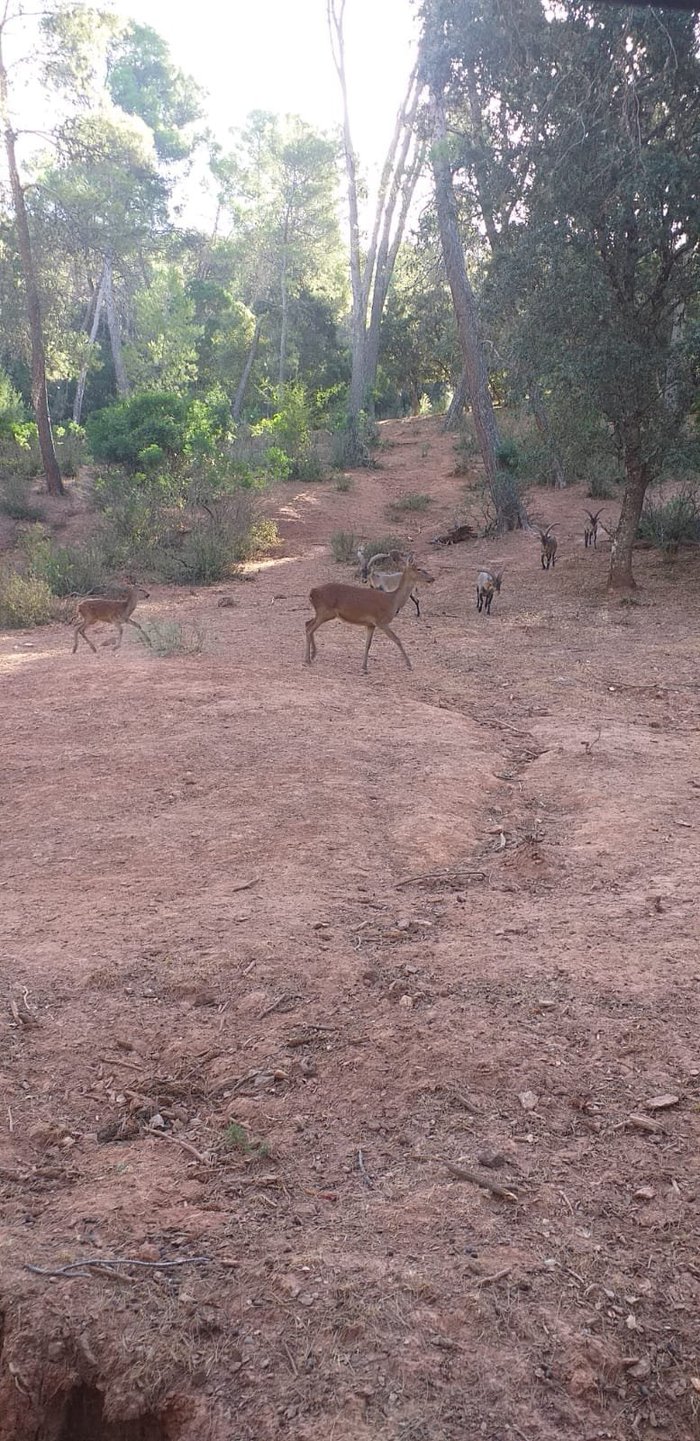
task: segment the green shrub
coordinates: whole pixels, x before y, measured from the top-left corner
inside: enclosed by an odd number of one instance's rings
[[[700,508],[696,492],[688,488],[667,501],[648,500],[645,504],[638,527],[638,537],[650,543],[653,547],[668,553],[674,552],[681,543],[700,543]]]
[[[37,505],[30,495],[31,480],[26,476],[16,472],[6,474],[0,478],[0,511],[12,519],[19,521],[34,521],[38,519],[41,513]]]
[[[521,458],[518,444],[514,439],[504,436],[496,450],[496,458],[499,466],[504,470],[510,472],[515,472],[520,468]]]
[[[82,427],[70,422],[64,427],[57,427],[55,431],[55,441],[57,457],[62,474],[66,477],[75,477],[85,459],[85,432]]]
[[[391,502],[388,508],[390,512],[400,514],[404,512],[423,512],[427,510],[431,503],[431,497],[426,494],[415,492],[411,492],[406,494]]]
[[[103,551],[98,541],[90,541],[83,546],[65,547],[50,546],[34,571],[46,580],[53,594],[59,597],[101,593],[110,576]]]
[[[332,534],[330,542],[333,556],[336,562],[343,564],[349,564],[357,561],[357,550],[361,542],[360,538],[355,532],[342,530],[338,530]]]
[[[357,418],[346,418],[341,426],[334,434],[332,452],[332,466],[337,469],[372,468],[375,464],[371,451],[376,447],[379,433],[377,427],[363,411]]]
[[[336,482],[335,489],[341,493],[346,493],[351,491],[354,487],[354,483],[350,475],[340,474]]]
[[[366,561],[371,560],[373,556],[380,554],[385,554],[394,550],[398,550],[403,552],[407,551],[406,542],[393,536],[387,536],[368,541],[363,543],[363,549]]]
[[[55,610],[54,598],[46,581],[36,576],[20,574],[14,570],[0,571],[0,626],[7,628],[26,628],[49,623],[54,618]]]
[[[89,445],[95,459],[124,465],[131,469],[143,468],[143,456],[153,456],[153,447],[157,447],[161,455],[179,455],[184,449],[187,434],[188,406],[184,398],[172,392],[142,391],[89,415],[86,428]]]
[[[612,479],[603,473],[596,472],[589,481],[588,487],[586,493],[588,498],[603,500],[609,500],[615,498],[618,491],[618,487]]]

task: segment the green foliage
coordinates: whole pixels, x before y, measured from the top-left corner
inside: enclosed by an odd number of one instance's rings
[[[344,493],[349,493],[354,487],[354,482],[351,476],[342,474],[337,477],[335,488],[337,492]]]
[[[521,465],[521,456],[517,442],[513,438],[504,437],[496,450],[496,458],[499,466],[504,470],[510,472],[514,472],[518,471]]]
[[[248,535],[249,531],[240,531],[224,520],[213,516],[193,525],[179,551],[173,553],[171,558],[172,579],[182,584],[208,586],[219,582],[229,577],[234,569],[238,558],[243,537]]]
[[[361,412],[357,418],[346,417],[333,436],[332,463],[335,469],[347,469],[372,468],[375,464],[371,451],[376,447],[378,439],[378,428],[365,412]]]
[[[56,451],[63,477],[75,477],[85,460],[85,432],[83,427],[76,425],[72,422],[68,422],[65,426],[56,427],[54,433]]]
[[[55,613],[55,602],[50,588],[46,581],[34,575],[24,575],[9,569],[2,569],[0,573],[0,627],[9,629],[26,628],[50,623]]]
[[[171,464],[183,456],[201,457],[211,453],[228,436],[230,417],[225,397],[219,392],[189,400],[175,393],[151,390],[140,392],[92,414],[87,421],[87,437],[93,456],[99,460],[120,464],[132,471],[157,472],[166,461]]]
[[[228,1150],[235,1150],[252,1157],[266,1158],[269,1154],[269,1145],[265,1142],[251,1142],[246,1129],[239,1123],[231,1121],[224,1130],[224,1144]]]
[[[654,547],[667,553],[674,553],[682,543],[700,543],[700,507],[697,491],[687,488],[667,500],[647,500],[641,515],[637,536]]]
[[[431,497],[425,493],[415,492],[408,492],[390,503],[388,510],[392,513],[399,515],[403,513],[423,513],[428,509],[431,503]]]
[[[373,556],[388,553],[394,550],[407,551],[406,542],[392,535],[363,542],[363,549],[366,561],[371,560]]]
[[[22,521],[36,521],[41,513],[30,493],[31,487],[31,480],[26,476],[16,472],[3,473],[0,468],[0,511],[13,520]]]
[[[131,22],[111,47],[107,77],[107,84],[113,100],[125,113],[141,117],[152,131],[157,154],[165,163],[185,160],[191,152],[194,138],[189,128],[202,114],[202,93],[192,80],[172,64],[166,43],[151,27]]]
[[[278,474],[277,478],[299,480],[303,482],[323,479],[323,467],[312,437],[312,406],[302,385],[290,385],[285,388],[283,405],[273,416],[262,420],[252,428],[252,435],[273,443],[266,452],[268,458],[271,450],[277,458],[283,455],[287,458],[286,475]]]
[[[23,537],[23,547],[30,573],[46,582],[55,597],[101,593],[109,577],[104,551],[98,540],[92,540],[81,546],[62,547],[55,544],[43,526],[35,526]]]
[[[331,535],[330,541],[332,554],[337,563],[350,564],[357,561],[357,551],[361,541],[361,537],[352,531],[338,530]]]
[[[4,371],[0,370],[0,440],[17,440],[18,434],[22,434],[27,421],[27,413],[21,397]]]

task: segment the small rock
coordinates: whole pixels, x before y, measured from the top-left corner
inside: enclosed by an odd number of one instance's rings
[[[536,1107],[538,1103],[538,1097],[532,1090],[527,1090],[519,1094],[519,1100],[522,1107],[527,1111],[533,1111]]]
[[[405,994],[400,997],[399,1004],[403,1009],[412,1009],[414,1005],[414,1000],[409,994]]]
[[[312,1077],[317,1075],[317,1066],[312,1056],[304,1056],[301,1060],[301,1070],[303,1075]]]
[[[136,1259],[153,1262],[157,1262],[161,1260],[160,1250],[155,1244],[146,1242],[135,1249],[135,1253]]]
[[[165,1130],[165,1122],[163,1116],[157,1111],[150,1119],[148,1124],[150,1129],[155,1130]]]
[[[672,1107],[679,1104],[679,1096],[672,1093],[665,1093],[649,1099],[645,1104],[646,1110],[660,1110]]]
[[[477,1154],[477,1159],[480,1164],[489,1169],[497,1169],[505,1165],[506,1161],[506,1157],[503,1153],[496,1151],[484,1151]]]
[[[634,1191],[634,1198],[640,1200],[653,1200],[656,1194],[655,1190],[650,1186],[643,1186]]]

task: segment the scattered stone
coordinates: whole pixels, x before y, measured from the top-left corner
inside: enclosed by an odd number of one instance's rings
[[[679,1104],[680,1097],[672,1093],[665,1093],[654,1097],[645,1102],[646,1109],[655,1111],[669,1108]]]
[[[654,1200],[656,1193],[653,1187],[649,1186],[643,1186],[634,1191],[634,1199],[643,1200]]]
[[[518,1098],[523,1109],[527,1111],[533,1111],[536,1107],[538,1103],[538,1096],[532,1090],[527,1090],[519,1094]]]

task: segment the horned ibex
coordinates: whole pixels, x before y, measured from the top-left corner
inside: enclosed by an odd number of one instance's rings
[[[548,569],[555,564],[557,548],[557,538],[552,534],[553,526],[551,525],[545,529],[538,528],[541,545],[541,563],[543,569]]]
[[[366,675],[368,655],[376,627],[394,642],[401,652],[408,669],[412,669],[410,661],[399,638],[389,624],[401,609],[415,584],[419,582],[432,583],[435,577],[411,562],[404,569],[397,589],[387,592],[332,582],[313,589],[309,597],[316,615],[306,623],[306,663],[310,664],[316,656],[314,633],[322,625],[336,618],[352,625],[364,626],[367,634],[362,670]]]
[[[413,559],[410,554],[394,549],[387,552],[378,552],[367,559],[364,546],[360,546],[357,553],[360,564],[360,573],[362,581],[368,581],[373,588],[390,593],[397,588],[406,565]],[[420,618],[420,606],[417,594],[412,590],[410,598],[416,609],[417,617]]]
[[[592,544],[594,549],[597,549],[597,536],[599,524],[602,524],[599,519],[602,513],[603,507],[595,512],[586,509],[586,514],[588,518],[585,528],[584,535],[585,547],[587,548]]]
[[[501,591],[503,572],[482,569],[477,576],[477,609],[480,614],[484,609],[486,614],[490,615],[494,593]]]
[[[101,622],[115,624],[118,629],[118,638],[115,649],[119,649],[122,639],[123,625],[128,624],[137,629],[147,642],[151,643],[147,634],[139,624],[131,618],[139,598],[148,598],[149,592],[139,586],[131,585],[126,588],[125,596],[118,600],[105,597],[86,598],[78,604],[77,611],[79,619],[75,627],[73,653],[77,650],[79,638],[83,639],[96,654],[96,648],[86,633],[87,629]]]

